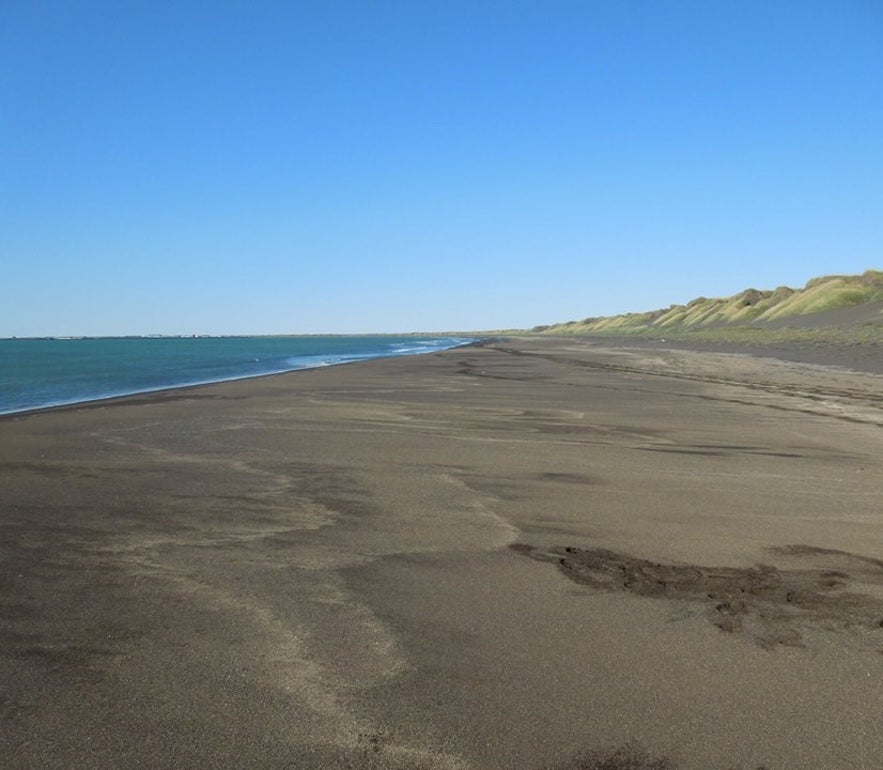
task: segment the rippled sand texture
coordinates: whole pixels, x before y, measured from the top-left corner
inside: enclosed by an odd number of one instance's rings
[[[877,767],[883,746],[883,376],[742,355],[612,347],[580,340],[520,339],[411,358],[393,359],[178,391],[0,420],[0,746],[8,768],[612,768],[701,770]]]

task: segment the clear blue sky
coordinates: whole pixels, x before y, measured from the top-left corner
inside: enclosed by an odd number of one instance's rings
[[[6,0],[0,4],[0,336],[153,333],[301,333],[516,328],[661,306],[753,287],[799,286],[813,276],[883,267],[883,4],[878,0],[600,1],[314,0],[310,2]]]

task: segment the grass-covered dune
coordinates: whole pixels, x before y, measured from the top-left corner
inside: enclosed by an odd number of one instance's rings
[[[602,334],[656,336],[682,335],[722,339],[771,337],[796,339],[809,338],[823,330],[833,339],[883,339],[883,271],[869,270],[858,276],[828,276],[811,279],[802,289],[782,287],[772,290],[747,289],[734,296],[719,298],[698,297],[685,305],[673,305],[664,309],[588,319],[533,328],[532,332],[546,334]]]

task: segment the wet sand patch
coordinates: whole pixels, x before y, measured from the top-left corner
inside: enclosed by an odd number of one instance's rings
[[[542,550],[519,542],[510,547],[517,552],[538,560],[557,564],[562,573],[575,582],[598,590],[626,592],[638,596],[683,601],[701,605],[708,619],[723,632],[742,635],[763,647],[804,645],[803,629],[812,628],[841,631],[875,631],[874,642],[883,649],[883,599],[872,594],[883,588],[883,561],[842,551],[803,545],[780,546],[769,549],[774,555],[800,557],[804,564],[791,569],[765,564],[749,567],[705,566],[651,561],[601,548],[563,546]]]

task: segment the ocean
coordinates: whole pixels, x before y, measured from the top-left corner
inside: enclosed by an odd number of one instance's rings
[[[425,353],[447,349],[472,342],[471,338],[420,336],[274,336],[270,337],[212,337],[0,339],[0,415],[53,406],[66,405],[125,395],[150,392],[181,386],[218,382],[377,358]]]

